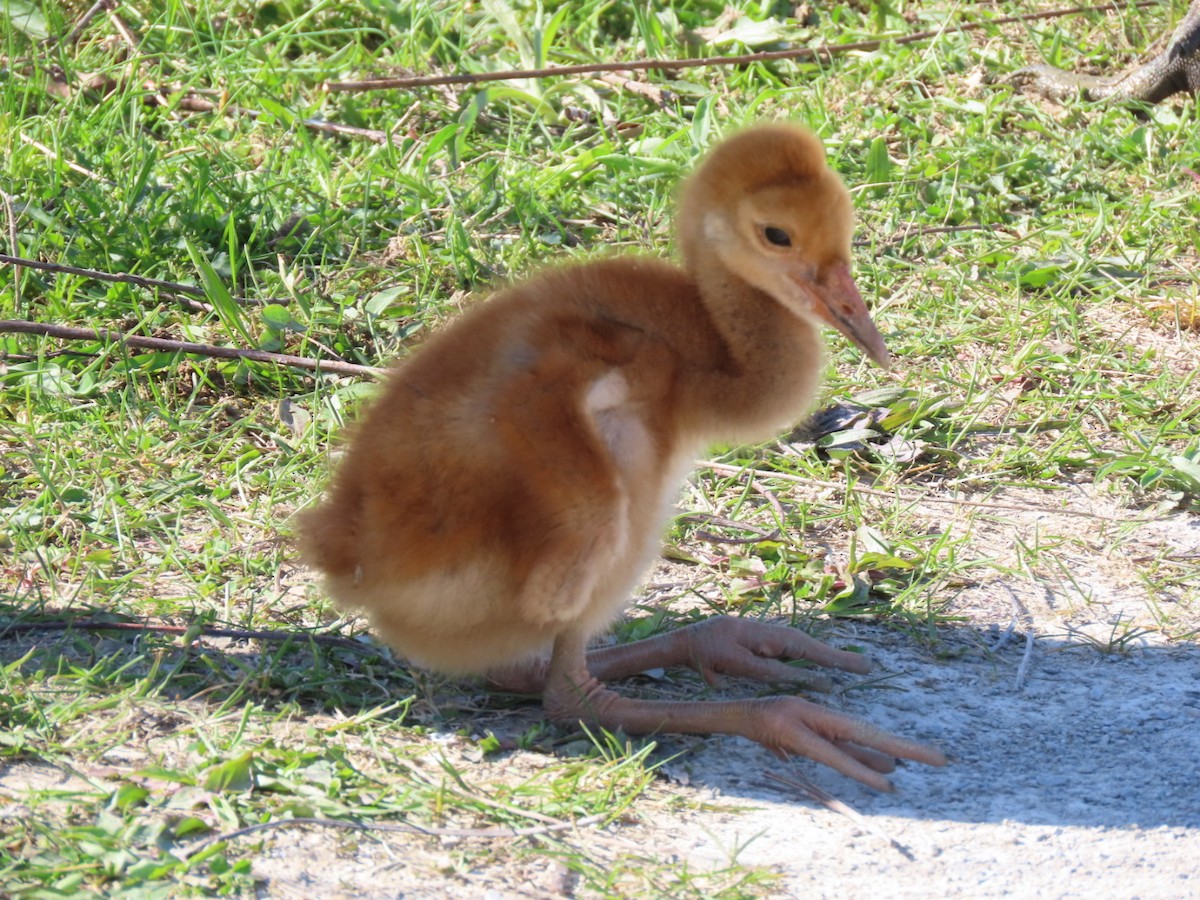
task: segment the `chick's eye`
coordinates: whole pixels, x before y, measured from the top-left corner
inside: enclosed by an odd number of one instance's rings
[[[791,239],[788,233],[782,229],[772,226],[766,226],[763,230],[763,234],[767,241],[773,245],[780,247],[791,247]]]

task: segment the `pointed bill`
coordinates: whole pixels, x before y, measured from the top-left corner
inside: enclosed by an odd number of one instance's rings
[[[825,322],[839,331],[866,353],[868,357],[884,369],[890,368],[890,356],[882,336],[877,329],[850,273],[848,265],[843,264],[833,268],[823,283],[812,285],[816,298],[813,311]]]

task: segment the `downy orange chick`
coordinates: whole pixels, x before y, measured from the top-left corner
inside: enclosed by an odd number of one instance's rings
[[[676,222],[684,269],[648,258],[615,258],[543,272],[476,305],[397,365],[380,395],[358,423],[324,501],[298,519],[301,553],[326,575],[327,590],[343,605],[366,610],[381,636],[412,662],[449,674],[483,674],[514,690],[542,693],[546,712],[555,720],[588,722],[633,733],[737,733],[758,741],[781,755],[805,755],[883,791],[896,756],[936,765],[946,761],[938,751],[792,696],[733,702],[664,702],[625,699],[601,682],[664,665],[689,665],[711,679],[725,673],[784,683],[820,682],[783,661],[800,659],[856,673],[870,668],[862,655],[833,649],[791,628],[746,619],[718,618],[636,643],[589,652],[586,645],[621,612],[657,550],[672,501],[697,452],[712,442],[762,441],[804,414],[822,369],[821,322],[840,330],[883,367],[888,354],[850,274],[851,201],[839,178],[826,165],[820,140],[798,126],[761,124],[721,143],[682,188]]]

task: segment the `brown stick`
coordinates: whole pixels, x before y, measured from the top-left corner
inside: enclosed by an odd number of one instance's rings
[[[471,84],[529,78],[553,77],[629,70],[674,69],[737,65],[787,59],[815,59],[827,61],[839,55],[855,51],[873,51],[888,43],[900,45],[918,42],[949,33],[966,33],[993,26],[1057,18],[1079,14],[1143,8],[1159,5],[1160,0],[1142,0],[1133,4],[1111,3],[1000,17],[986,21],[928,30],[888,38],[738,55],[664,60],[638,60],[608,63],[578,64],[537,69],[402,77],[326,83],[323,88],[329,92],[363,92],[376,90],[459,84]]]
[[[185,635],[192,631],[195,626],[180,626],[139,622],[104,622],[91,620],[69,621],[56,621],[42,622],[19,622],[0,627],[0,637],[20,633],[43,631],[130,631]],[[314,642],[320,644],[358,650],[378,650],[378,646],[364,643],[334,635],[324,635],[292,630],[249,630],[202,626],[195,629],[197,636],[208,637],[220,637],[247,640]]]
[[[301,121],[305,128],[316,133],[332,134],[339,137],[364,139],[379,144],[390,143],[400,148],[403,144],[403,139],[397,135],[376,129],[370,129],[346,125],[317,118],[308,118]]]
[[[187,859],[208,846],[269,829],[306,826],[340,828],[368,832],[393,832],[431,836],[447,836],[469,838],[511,838],[535,836],[595,825],[606,820],[608,814],[596,814],[572,822],[556,821],[551,824],[521,828],[494,827],[490,828],[449,828],[380,822],[364,823],[324,818],[306,817],[273,820],[248,826],[237,830],[202,839],[183,853],[182,858]]]
[[[842,801],[826,792],[814,783],[798,774],[793,778],[784,777],[769,771],[764,773],[769,778],[794,789],[801,794],[833,811],[844,815],[891,846],[910,861],[915,861],[915,857],[907,847],[875,825],[872,821]]]
[[[721,527],[733,528],[753,533],[753,537],[743,538],[725,537],[703,529],[698,529],[695,533],[698,538],[710,543],[721,544],[753,544],[765,541],[778,540],[781,536],[781,531],[763,529],[741,522],[712,514],[700,513],[691,513],[678,517],[677,521],[683,522],[714,525]]]
[[[314,133],[335,135],[340,137],[359,138],[382,144],[390,142],[398,147],[403,145],[401,139],[381,130],[345,125],[319,118],[306,118],[301,121],[302,125]],[[212,112],[223,111],[257,120],[262,115],[258,110],[221,104],[207,98],[194,91],[190,91],[177,101],[176,108],[183,109],[192,112]]]
[[[104,10],[112,10],[119,4],[120,0],[97,0],[80,18],[63,41],[68,47],[75,44],[81,36],[83,32],[97,15]],[[52,35],[45,43],[51,45],[58,39]]]
[[[202,297],[206,296],[205,291],[199,287],[181,284],[125,273],[110,273],[77,267],[65,264],[40,261],[0,253],[0,264],[7,264],[57,273],[77,275],[94,280],[128,284],[149,289],[159,289],[174,293]],[[256,298],[234,297],[235,302],[245,305],[255,305],[273,303],[284,305],[289,302],[289,298]]]
[[[69,169],[108,186],[115,186],[115,182],[109,180],[73,161],[67,160],[63,162]],[[60,157],[54,150],[23,133],[19,133],[20,140],[40,151],[50,159],[57,161]]]
[[[6,228],[9,245],[15,253],[19,250],[18,223],[13,202],[13,197],[4,191],[0,189],[0,204],[3,208],[5,214]],[[22,283],[21,272],[18,265],[13,274],[13,312],[18,315],[27,315],[22,298]]]
[[[319,360],[260,350],[233,348],[135,335],[108,329],[98,330],[20,320],[0,320],[0,333],[26,333],[70,340],[82,340],[115,343],[151,350],[186,353],[209,357],[246,360],[273,364],[318,372],[378,378],[384,373],[384,369],[333,360]]]
[[[110,20],[116,30],[129,49],[136,52],[140,49],[141,42],[140,38],[116,10],[120,2],[114,2],[109,5],[107,12]]]
[[[1025,512],[1037,510],[1058,515],[1091,518],[1106,518],[1105,514],[1075,509],[968,500],[957,497],[939,497],[911,492],[903,492],[898,488],[888,491],[800,476],[793,474],[725,464],[713,461],[697,460],[695,465],[702,469],[709,469],[721,475],[733,476],[746,475],[762,479],[773,479],[816,487],[827,488],[914,504],[928,503],[937,504],[947,504],[968,508],[977,508],[987,511],[1004,511]],[[1129,523],[1137,523],[1155,521],[1154,517],[1138,517],[1122,520]]]

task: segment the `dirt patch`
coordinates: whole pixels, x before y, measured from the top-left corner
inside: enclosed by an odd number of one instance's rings
[[[1200,559],[1200,516],[1183,512],[1164,516],[1129,511],[1122,498],[1079,485],[1064,492],[1008,491],[979,506],[918,505],[912,513],[956,530],[995,575],[957,589],[942,612],[962,617],[961,625],[941,626],[927,643],[892,627],[851,622],[835,624],[825,639],[869,647],[885,680],[877,690],[843,677],[841,693],[821,701],[862,715],[890,730],[942,746],[953,760],[944,770],[909,765],[895,774],[896,794],[879,795],[806,761],[784,764],[758,746],[738,738],[665,738],[660,744],[661,778],[636,805],[632,822],[561,836],[601,867],[648,855],[701,874],[739,863],[777,872],[779,896],[919,896],[1179,897],[1200,891],[1200,784],[1200,650],[1193,641],[1200,618],[1194,560]],[[257,869],[283,897],[320,889],[332,897],[571,896],[574,876],[509,842],[460,865],[454,840],[369,842],[319,834],[275,837]],[[809,780],[862,815],[861,821],[826,808],[768,777],[772,774]],[[650,579],[677,588],[687,568],[666,564]],[[1149,581],[1141,576],[1149,564],[1179,568],[1179,577]],[[478,765],[520,768],[530,755],[519,751]],[[665,683],[662,692],[672,694],[688,686]]]
[[[279,829],[237,839],[261,846],[253,865],[264,897],[391,898],[593,896],[552,848],[607,873],[620,896],[621,871],[652,865],[693,875],[700,895],[728,883],[732,863],[773,872],[779,879],[764,890],[781,896],[896,897],[918,896],[1177,897],[1200,893],[1200,646],[1199,514],[1129,509],[1129,498],[1085,484],[1052,491],[1012,490],[965,503],[918,501],[907,508],[914,525],[951,531],[960,552],[985,561],[975,580],[942,587],[931,599],[943,615],[958,618],[926,633],[853,620],[822,624],[821,637],[835,644],[869,647],[880,679],[839,677],[839,692],[818,702],[856,713],[892,731],[941,746],[952,759],[944,770],[909,765],[895,773],[896,794],[876,794],[808,761],[781,763],[760,746],[735,738],[663,738],[656,753],[660,775],[619,822],[517,838],[351,831],[325,827]],[[434,716],[445,724],[426,735],[431,759],[441,754],[482,782],[520,780],[557,759],[544,753],[518,750],[485,759],[478,750],[478,734],[519,735],[541,718],[535,706],[509,711],[486,703],[481,712]],[[31,814],[19,801],[23,787],[84,790],[84,783],[47,765],[22,764],[0,771],[1,819]],[[712,584],[685,591],[702,568],[664,562],[649,580],[678,606],[694,603]],[[695,695],[702,687],[690,674],[669,674],[624,690],[661,696]],[[859,818],[833,811],[770,776],[810,781],[857,812]],[[758,691],[752,684],[727,685],[729,696]]]
[[[1005,574],[962,587],[943,612],[963,617],[964,625],[939,628],[933,643],[921,647],[905,634],[875,626],[839,626],[841,639],[868,647],[888,679],[886,691],[852,691],[834,702],[891,730],[941,745],[953,760],[944,770],[909,765],[895,775],[897,794],[877,795],[814,765],[796,762],[794,771],[858,811],[867,824],[828,810],[766,777],[789,772],[762,750],[739,740],[712,739],[668,768],[712,804],[740,808],[735,812],[653,819],[656,841],[671,833],[680,858],[762,865],[781,873],[781,893],[796,896],[1000,896],[1179,897],[1200,890],[1200,783],[1200,650],[1194,642],[1200,617],[1195,561],[1200,558],[1200,516],[1182,513],[1159,517],[1131,512],[1110,495],[1076,486],[1070,495],[1015,490],[992,498],[992,507],[964,508],[950,527],[968,536],[970,549]],[[1151,582],[1142,576],[1150,563],[1178,567],[1180,577]],[[918,507],[916,515],[939,516],[937,509]]]
[[[1200,754],[1200,650],[1146,647],[1118,656],[1060,639],[1035,636],[1028,664],[1024,640],[1012,641],[993,654],[972,649],[962,657],[939,663],[894,633],[865,634],[884,669],[904,674],[889,685],[904,692],[873,692],[846,705],[888,728],[941,744],[951,755],[951,765],[939,771],[911,765],[895,775],[897,794],[877,795],[808,764],[796,764],[804,776],[865,816],[870,828],[787,793],[764,774],[784,770],[755,748],[724,740],[707,745],[689,760],[690,789],[708,792],[713,802],[751,806],[735,815],[697,817],[690,826],[673,825],[679,854],[715,860],[733,855],[742,863],[769,866],[783,873],[782,892],[794,896],[963,896],[1106,896],[1176,897],[1194,894],[1200,885],[1200,797],[1195,766]],[[1023,687],[1014,686],[1024,665]]]

